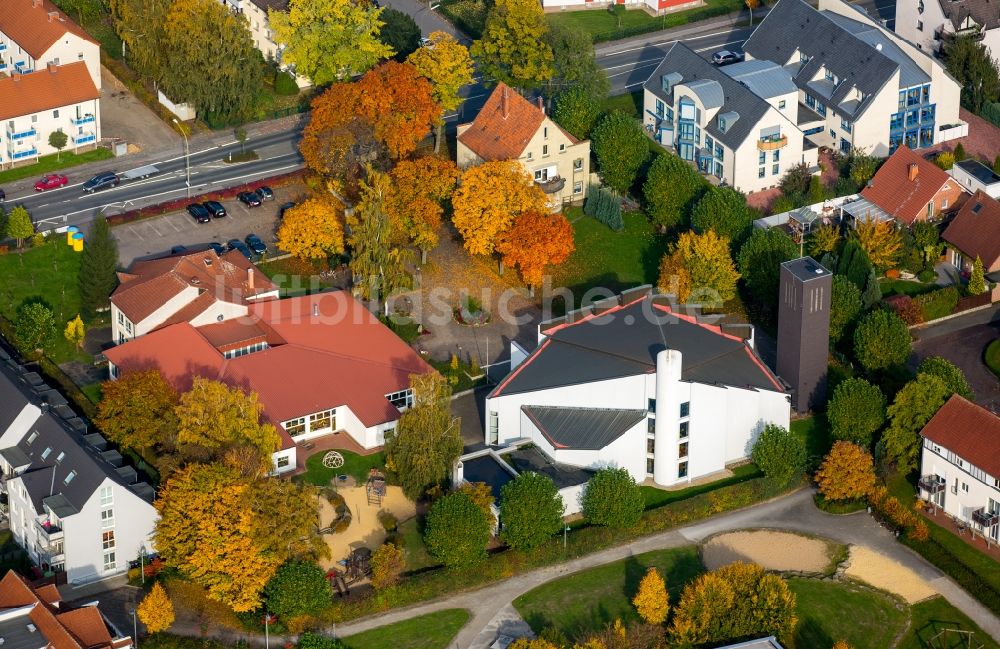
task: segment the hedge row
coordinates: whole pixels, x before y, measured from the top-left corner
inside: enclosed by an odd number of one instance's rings
[[[632,529],[620,529],[586,526],[572,530],[568,535],[565,550],[562,536],[555,536],[541,546],[529,551],[507,549],[495,552],[485,563],[473,570],[453,571],[440,568],[408,576],[399,585],[371,593],[368,597],[351,602],[337,601],[329,617],[331,622],[341,622],[479,587],[534,569],[567,561],[652,534],[704,519],[717,514],[742,508],[770,499],[786,491],[764,478],[755,479],[724,487],[644,512],[638,524]]]
[[[953,313],[957,307],[960,296],[958,289],[952,285],[948,287],[936,290],[917,296],[913,301],[920,307],[925,321],[929,321],[944,317]]]
[[[976,572],[934,539],[933,538],[922,542],[904,538],[904,543],[957,582],[964,590],[975,598],[995,614],[1000,615],[1000,593],[991,585],[980,577]]]

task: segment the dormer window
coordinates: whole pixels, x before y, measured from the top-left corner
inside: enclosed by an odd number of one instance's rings
[[[723,116],[719,116],[718,120],[718,124],[719,130],[723,133],[725,133],[727,129],[727,119]]]

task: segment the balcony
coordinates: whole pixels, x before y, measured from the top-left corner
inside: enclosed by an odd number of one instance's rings
[[[972,522],[981,527],[982,528],[988,528],[1000,524],[1000,514],[989,512],[984,509],[986,508],[981,508],[972,512]]]
[[[39,538],[47,544],[64,539],[64,534],[62,529],[60,526],[36,519],[36,525],[38,530]]]
[[[73,142],[78,145],[96,141],[96,136],[92,133],[86,133],[84,134],[78,134],[72,136]]]
[[[17,140],[37,135],[37,131],[33,127],[28,130],[24,131],[15,131],[9,128],[7,131],[9,139],[13,140]]]
[[[78,126],[83,124],[95,122],[95,116],[91,114],[87,114],[83,116],[71,119],[71,123]]]
[[[13,160],[19,160],[31,157],[37,157],[37,149],[33,148],[28,150],[19,152],[11,153],[9,157]]]
[[[557,193],[562,191],[566,183],[565,179],[557,176],[544,181],[536,180],[536,184],[541,188],[544,193],[549,194]]]
[[[0,43],[0,52],[8,50],[7,49],[7,45],[4,43]]]
[[[922,491],[926,491],[930,496],[939,493],[946,489],[946,485],[943,479],[936,475],[928,475],[920,478],[918,482],[918,488]]]
[[[776,138],[770,138],[758,140],[757,145],[758,150],[763,151],[772,151],[786,146],[788,142],[788,136],[781,136]]]

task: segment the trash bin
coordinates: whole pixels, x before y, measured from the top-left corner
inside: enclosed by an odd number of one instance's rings
[[[67,245],[73,245],[73,237],[75,234],[80,232],[79,228],[75,226],[69,226],[66,232],[67,237],[66,241]]]
[[[76,252],[82,252],[84,247],[84,234],[80,232],[77,232],[72,235],[72,240],[73,250]]]

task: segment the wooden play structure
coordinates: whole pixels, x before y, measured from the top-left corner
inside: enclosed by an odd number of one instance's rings
[[[368,504],[381,507],[383,499],[386,494],[386,480],[383,474],[372,468],[370,471],[366,484],[366,491]]]

